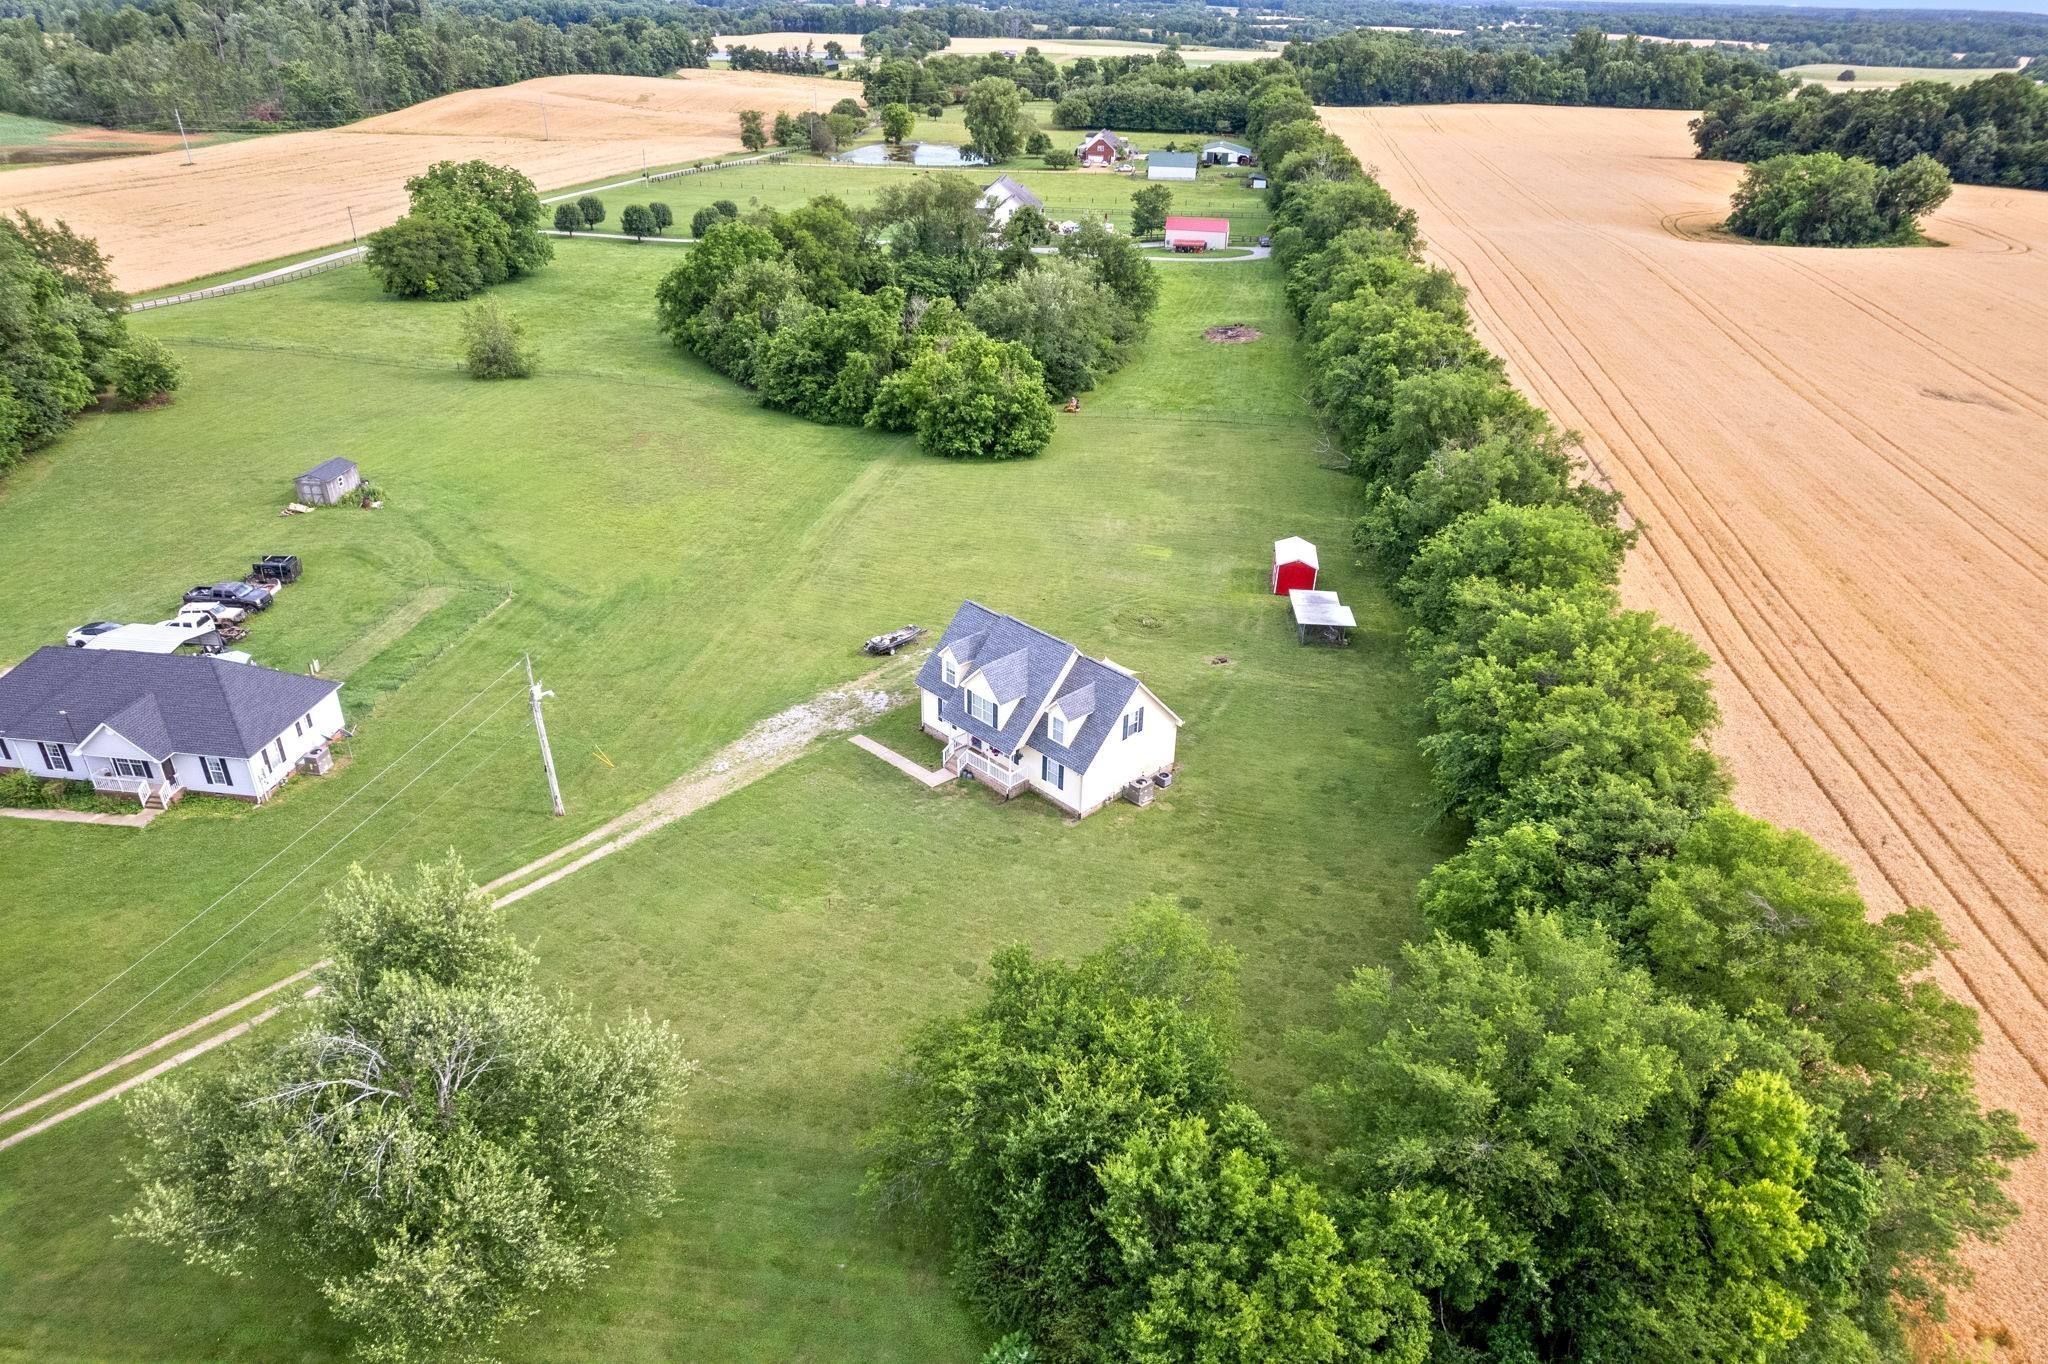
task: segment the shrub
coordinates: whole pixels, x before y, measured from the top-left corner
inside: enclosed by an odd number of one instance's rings
[[[1049,150],[1044,152],[1041,159],[1046,169],[1058,171],[1072,168],[1075,163],[1074,157],[1069,153],[1058,150]]]
[[[50,808],[53,803],[46,788],[46,784],[27,771],[15,769],[0,774],[0,807],[23,809],[35,809]]]
[[[1026,139],[1024,149],[1025,155],[1042,157],[1052,150],[1051,138],[1041,129],[1033,128]]]
[[[182,385],[183,369],[169,348],[154,337],[133,335],[127,345],[115,355],[112,366],[115,392],[121,400],[132,406],[139,406],[161,396],[175,392]]]
[[[554,226],[557,231],[573,234],[586,226],[580,209],[574,202],[565,202],[556,207],[554,215]]]
[[[474,242],[462,228],[445,220],[412,214],[371,235],[365,258],[368,268],[377,275],[385,292],[401,297],[458,300],[470,298],[485,285]]]
[[[530,347],[524,343],[523,325],[493,299],[486,299],[465,311],[462,323],[464,361],[471,377],[480,380],[529,378],[535,368],[535,357]]]
[[[1728,227],[1740,235],[1784,245],[1839,246],[1906,243],[1919,239],[1917,220],[1944,202],[1953,188],[1947,169],[1924,153],[1894,168],[1884,169],[1864,158],[1818,152],[1778,156],[1749,165],[1733,197]]]
[[[1050,441],[1056,422],[1046,398],[1044,368],[1025,345],[1013,342],[1000,342],[972,330],[929,352],[885,382],[877,399],[878,425],[907,418],[924,453],[944,457],[1000,460],[1037,455]]]
[[[859,101],[851,97],[844,97],[834,103],[829,113],[862,121],[866,118],[866,112]]]

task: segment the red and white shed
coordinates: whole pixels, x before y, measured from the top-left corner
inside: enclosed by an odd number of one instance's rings
[[[1300,537],[1289,537],[1275,542],[1271,577],[1273,595],[1284,595],[1294,590],[1315,590],[1319,568],[1316,546]]]
[[[1164,236],[1168,246],[1179,249],[1219,250],[1228,246],[1230,220],[1219,218],[1170,217],[1165,220]]]

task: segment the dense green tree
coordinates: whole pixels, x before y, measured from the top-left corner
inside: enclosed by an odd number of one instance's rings
[[[1145,186],[1132,193],[1131,236],[1136,240],[1147,241],[1162,237],[1172,206],[1172,189],[1164,184]]]
[[[1089,262],[1103,286],[1115,296],[1129,316],[1142,324],[1157,306],[1160,285],[1156,269],[1129,237],[1094,221],[1083,221],[1076,232],[1064,235],[1060,243],[1060,256]]]
[[[1778,1358],[1806,1328],[1805,1263],[1826,1248],[1824,1211],[1812,1208],[1820,1140],[1810,1108],[1789,1091],[1764,1051],[1718,1013],[1662,997],[1646,974],[1626,968],[1599,936],[1570,934],[1553,918],[1531,918],[1489,938],[1484,951],[1446,940],[1405,949],[1403,973],[1364,971],[1343,994],[1343,1022],[1323,1041],[1321,1098],[1334,1122],[1331,1166],[1359,1226],[1428,1297],[1453,1357],[1504,1361],[1555,1358],[1611,1362]]]
[[[605,221],[607,214],[606,208],[601,198],[593,195],[586,195],[578,198],[575,202],[586,226],[595,227]]]
[[[758,152],[767,146],[767,134],[764,127],[764,116],[762,111],[749,109],[739,112],[740,139],[744,148],[751,152]]]
[[[765,404],[821,423],[862,425],[885,379],[899,366],[909,345],[903,326],[904,296],[900,289],[886,288],[871,296],[857,295],[834,307],[813,309],[796,324],[778,329],[764,350],[756,378]]]
[[[690,236],[701,241],[711,226],[724,219],[735,219],[739,216],[737,206],[730,200],[718,200],[697,210],[691,220]]]
[[[681,329],[682,345],[717,370],[749,386],[757,384],[760,365],[772,336],[779,330],[802,322],[814,307],[805,295],[803,277],[778,253],[767,259],[747,259],[720,279],[705,305],[686,320]]]
[[[1046,400],[1044,369],[1024,344],[994,340],[970,328],[965,334],[929,349],[884,382],[870,420],[878,425],[897,425],[907,413],[923,452],[943,457],[999,460],[1036,455],[1050,442],[1056,420]]]
[[[1091,389],[1121,361],[1126,340],[1135,332],[1135,322],[1121,309],[1114,294],[1102,288],[1094,271],[1079,261],[1056,257],[1004,281],[993,282],[976,292],[964,307],[968,320],[992,338],[1022,343],[1043,366],[1047,397],[1057,401]]]
[[[658,234],[667,230],[675,221],[673,209],[666,202],[654,201],[647,205],[654,232]]]
[[[566,202],[556,206],[553,222],[555,230],[572,235],[586,227],[580,209],[575,203]]]
[[[63,219],[47,223],[24,210],[16,210],[12,222],[0,218],[0,229],[17,238],[37,261],[58,275],[69,292],[83,296],[102,311],[119,313],[128,303],[128,296],[114,284],[111,268],[96,239],[79,235]]]
[[[183,383],[183,368],[165,344],[151,336],[133,336],[114,358],[112,365],[114,391],[121,400],[132,406],[139,406],[175,392]]]
[[[912,135],[915,127],[915,117],[910,107],[903,102],[893,102],[880,107],[880,123],[884,139],[889,143],[900,145]]]
[[[133,1165],[142,1192],[124,1222],[128,1232],[231,1275],[256,1264],[304,1276],[354,1337],[358,1359],[393,1364],[476,1350],[536,1311],[540,1294],[584,1283],[605,1264],[624,1218],[655,1211],[670,1198],[673,1114],[689,1069],[666,1028],[632,1016],[600,1031],[532,985],[532,960],[505,931],[496,906],[452,860],[404,886],[357,872],[330,898],[328,956],[318,995],[295,1008],[287,1039],[239,1046],[224,1067],[142,1088],[128,1102],[142,1148]]]
[[[1233,1102],[1211,1120],[1196,1114],[1137,1131],[1097,1167],[1104,1194],[1098,1216],[1118,1255],[1109,1334],[1102,1355],[1149,1364],[1197,1360],[1217,1364],[1263,1364],[1278,1360],[1315,1364],[1373,1360],[1419,1364],[1429,1355],[1422,1297],[1375,1258],[1361,1256],[1346,1243],[1315,1185],[1283,1169],[1278,1144],[1252,1109]]]
[[[773,124],[773,139],[780,146],[787,148],[796,146],[807,141],[807,132],[803,125],[787,111],[777,111]]]
[[[915,1033],[894,1076],[887,1117],[869,1140],[872,1161],[864,1192],[885,1215],[932,1222],[951,1239],[957,1289],[974,1310],[997,1328],[1022,1327],[1058,1357],[1089,1357],[1102,1347],[1114,1305],[1105,1290],[1120,1278],[1121,1250],[1100,1215],[1106,1193],[1096,1167],[1139,1131],[1163,1131],[1176,1117],[1216,1115],[1237,1096],[1228,1061],[1236,1040],[1235,959],[1181,912],[1157,905],[1137,911],[1103,949],[1075,963],[1037,958],[1020,946],[996,954],[987,999],[965,1014],[934,1020]]]
[[[34,221],[0,220],[0,473],[16,463],[25,453],[50,442],[68,428],[72,415],[90,405],[114,378],[114,367],[128,336],[120,315],[107,312],[95,300],[98,285],[90,268],[63,273],[44,260],[45,254],[62,266],[65,251],[51,251],[32,228]]]
[[[656,230],[653,215],[645,205],[627,205],[620,213],[620,231],[639,240],[653,234]]]
[[[656,293],[657,321],[661,331],[677,346],[684,346],[684,328],[734,272],[747,263],[780,260],[781,247],[773,233],[758,225],[720,218],[699,230],[692,228],[699,241],[663,279]]]
[[[1426,628],[1438,629],[1449,624],[1459,590],[1483,578],[1517,591],[1573,587],[1588,583],[1614,584],[1631,535],[1599,522],[1575,506],[1520,507],[1499,503],[1460,518],[1422,544],[1398,587]]]
[[[475,242],[462,227],[443,218],[407,215],[391,226],[370,235],[365,258],[367,265],[385,292],[401,297],[458,300],[469,298],[486,286]]]
[[[894,276],[910,295],[932,299],[947,297],[961,303],[996,272],[998,260],[986,247],[987,220],[980,209],[981,187],[967,176],[945,173],[917,176],[906,183],[885,185],[867,217],[877,236],[886,235]]]
[[[964,119],[973,150],[992,163],[1008,162],[1018,156],[1028,131],[1023,115],[1022,97],[1015,82],[992,75],[975,82],[968,91],[964,103]]]
[[[462,325],[464,363],[471,377],[480,381],[530,377],[536,365],[535,354],[524,338],[524,325],[490,297],[465,310]]]
[[[1041,129],[1033,127],[1027,135],[1023,149],[1023,155],[1042,158],[1053,151],[1052,139]]]
[[[859,217],[836,196],[822,195],[787,213],[776,215],[769,224],[785,255],[805,281],[807,295],[818,303],[833,304],[881,283],[889,272],[879,249]]]
[[[1946,200],[1952,188],[1948,170],[1925,153],[1890,169],[1867,160],[1819,152],[1774,157],[1749,166],[1733,197],[1728,227],[1740,234],[1785,245],[1845,246],[1910,242],[1918,239],[1917,220]]]
[[[1402,568],[1424,541],[1463,515],[1497,502],[1521,505],[1576,504],[1601,524],[1612,524],[1620,499],[1582,479],[1574,451],[1555,435],[1533,438],[1518,430],[1445,445],[1401,483],[1382,484],[1357,525],[1357,541],[1391,567]]]

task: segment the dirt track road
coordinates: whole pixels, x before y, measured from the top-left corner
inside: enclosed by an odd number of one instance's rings
[[[390,224],[405,208],[404,181],[437,161],[480,158],[522,170],[544,191],[610,177],[739,150],[737,112],[743,108],[796,111],[825,106],[855,90],[845,83],[756,73],[693,70],[678,80],[598,75],[548,77],[500,88],[457,93],[341,128],[276,135],[197,149],[188,167],[183,152],[9,171],[0,182],[0,209],[24,208],[96,237],[111,258],[120,287],[136,293],[337,243]]]
[[[1482,332],[1526,391],[1574,429],[1648,529],[1623,582],[1630,604],[1654,608],[1695,633],[1713,654],[1725,725],[1715,741],[1738,775],[1737,801],[1750,811],[1807,830],[1853,863],[1875,908],[1924,903],[1939,912],[1959,946],[1941,968],[1944,983],[1983,1012],[1985,1094],[2048,1136],[2048,405],[2048,195],[1962,187],[1930,226],[1947,249],[1819,251],[1759,247],[1701,236],[1724,213],[1739,167],[1691,160],[1684,112],[1468,107],[1326,110],[1324,115],[1399,199],[1417,209],[1433,257],[1465,279]],[[2038,1156],[2014,1181],[2028,1214],[2002,1246],[1979,1253],[1980,1288],[1959,1312],[1981,1338],[2002,1323],[2020,1339],[2004,1359],[2048,1358],[2048,1177]]]

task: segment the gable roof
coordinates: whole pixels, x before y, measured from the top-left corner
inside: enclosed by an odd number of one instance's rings
[[[1214,140],[1203,144],[1201,149],[1204,153],[1221,149],[1249,155],[1252,153],[1252,148],[1244,144],[1227,140]]]
[[[1086,771],[1121,720],[1125,708],[1140,685],[1136,677],[1089,657],[1079,656],[1067,677],[1055,702],[1086,696],[1090,713],[1077,731],[1071,729],[1064,745],[1050,740],[1048,724],[1041,720],[1030,736],[1029,745],[1078,773]]]
[[[324,481],[355,470],[357,466],[354,461],[341,457],[329,459],[300,475],[299,479],[316,479]]]
[[[1274,542],[1274,564],[1300,562],[1312,567],[1319,567],[1316,546],[1299,536],[1291,536]]]
[[[1195,169],[1197,165],[1197,155],[1193,153],[1169,152],[1159,151],[1150,153],[1148,159],[1149,166],[1158,167]]]
[[[341,683],[217,658],[51,647],[41,648],[0,679],[0,736],[30,740],[76,743],[104,725],[160,760],[175,752],[250,758],[337,689]]]
[[[1074,646],[1006,614],[995,612],[971,600],[964,602],[917,674],[916,686],[939,697],[942,719],[1004,752],[1018,752],[1044,704],[1078,654]],[[1015,706],[1000,730],[968,715],[963,694],[964,684],[978,673],[973,666],[961,671],[959,685],[949,686],[943,680],[939,656],[960,641],[976,639],[979,657],[991,660],[981,672],[999,699],[1014,693]]]
[[[1008,202],[1043,209],[1043,201],[1031,191],[1005,174],[984,188],[984,201]]]

